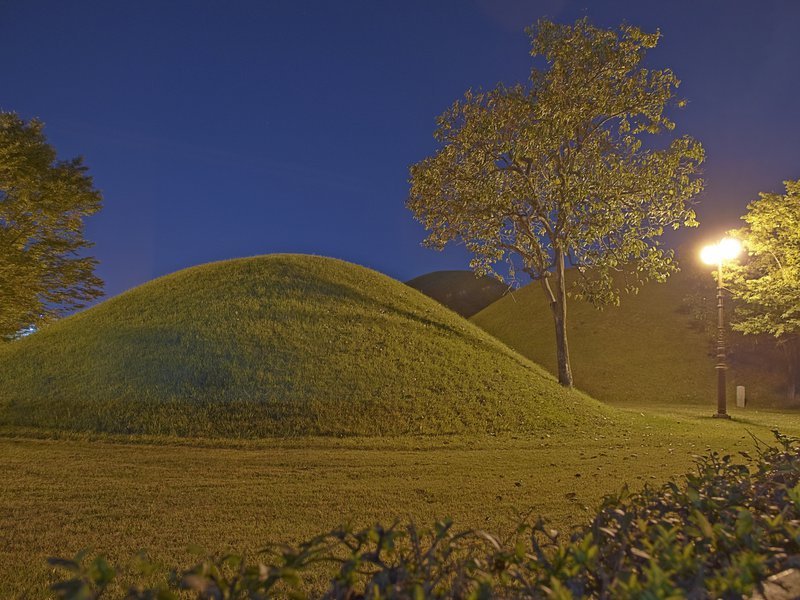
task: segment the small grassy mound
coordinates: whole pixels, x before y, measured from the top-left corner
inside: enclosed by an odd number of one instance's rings
[[[438,271],[419,276],[405,283],[461,315],[465,317],[470,317],[502,297],[508,290],[508,286],[491,277],[476,277],[472,271],[456,270],[452,271]]]
[[[333,259],[296,255],[274,255],[214,263],[191,268],[153,281],[53,325],[40,332],[0,347],[0,425],[121,433],[245,437],[318,434],[337,435],[430,434],[476,432],[531,432],[564,428],[588,430],[604,420],[608,409],[579,393],[562,390],[551,376],[462,318],[418,292],[375,271]]]
[[[665,283],[648,283],[635,295],[622,295],[620,306],[599,310],[586,303],[573,300],[568,305],[568,341],[576,386],[598,399],[613,404],[654,405],[707,404],[713,411],[716,407],[715,345],[708,333],[697,328],[685,300],[694,292],[692,275],[681,272],[674,275]],[[553,319],[544,294],[538,282],[513,292],[472,317],[474,323],[552,373],[556,373],[556,355]],[[739,357],[732,355],[727,377],[729,409],[735,402],[735,385],[745,385],[749,403],[762,406],[780,405],[783,399],[782,374],[771,353],[767,358],[764,351],[746,353],[742,350]],[[713,311],[716,305],[713,289],[708,300]]]

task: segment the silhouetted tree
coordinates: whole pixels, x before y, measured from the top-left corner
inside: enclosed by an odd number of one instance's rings
[[[23,328],[36,326],[102,295],[102,282],[94,273],[97,260],[80,253],[91,244],[83,238],[84,218],[101,209],[101,194],[95,189],[80,158],[63,161],[57,159],[55,150],[47,142],[43,133],[43,124],[36,119],[26,123],[13,113],[1,112],[0,117],[0,339],[8,339]]]

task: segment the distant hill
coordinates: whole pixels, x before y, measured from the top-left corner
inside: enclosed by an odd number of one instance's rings
[[[438,271],[419,276],[405,283],[445,306],[465,317],[469,317],[501,298],[509,290],[508,286],[491,277],[476,277],[472,271],[455,270],[451,271]]]
[[[584,302],[571,301],[568,307],[568,340],[576,386],[599,400],[613,404],[707,404],[712,413],[716,405],[715,346],[712,336],[698,328],[691,315],[685,299],[693,293],[691,275],[678,272],[664,284],[649,283],[636,295],[622,295],[620,307],[609,307],[601,311]],[[472,317],[473,322],[552,373],[556,372],[554,324],[540,285],[528,285],[494,303]],[[740,348],[731,359],[727,379],[729,390],[729,405],[735,405],[735,385],[745,385],[750,405],[775,406],[784,404],[782,365],[771,348],[763,346],[748,349]],[[716,306],[712,292],[708,300],[712,309]]]
[[[562,390],[553,377],[475,326],[415,290],[375,271],[334,259],[300,255],[272,255],[202,265],[162,277],[52,325],[24,339],[0,345],[0,425],[106,432],[160,434],[191,436],[384,435],[416,433],[486,432],[589,431],[602,426],[613,411],[581,393]]]

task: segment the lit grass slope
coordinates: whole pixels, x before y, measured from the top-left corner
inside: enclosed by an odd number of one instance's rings
[[[434,434],[474,432],[533,432],[597,427],[610,411],[581,393],[562,390],[551,376],[475,326],[415,290],[374,271],[334,259],[299,255],[272,255],[200,265],[157,279],[0,349],[0,425],[106,432],[207,436]]]
[[[708,405],[710,411],[716,408],[715,350],[713,340],[695,328],[685,307],[685,299],[691,291],[688,276],[681,272],[672,276],[663,284],[653,282],[645,285],[638,294],[622,294],[620,306],[598,310],[589,304],[573,300],[568,307],[568,342],[576,386],[603,402],[643,407],[682,404]],[[506,296],[472,317],[471,321],[552,373],[556,372],[554,321],[539,283],[533,283]],[[757,361],[750,365],[740,365],[741,361],[730,361],[732,366],[727,375],[729,408],[735,404],[735,385],[745,385],[750,402],[763,406],[779,404],[781,399],[780,373]]]

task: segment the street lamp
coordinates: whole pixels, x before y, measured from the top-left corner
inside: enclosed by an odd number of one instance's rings
[[[717,302],[718,316],[717,339],[717,363],[715,367],[717,371],[717,413],[712,416],[716,418],[729,418],[726,407],[726,358],[723,299],[723,282],[722,269],[724,261],[734,259],[741,252],[741,245],[737,240],[730,238],[724,238],[719,243],[704,247],[701,252],[701,260],[706,264],[717,266]]]

